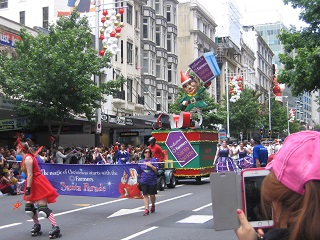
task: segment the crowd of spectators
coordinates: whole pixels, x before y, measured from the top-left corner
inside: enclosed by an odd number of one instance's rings
[[[107,147],[102,144],[98,147],[78,146],[73,146],[64,148],[60,146],[51,148],[43,147],[36,157],[37,161],[40,163],[65,164],[115,164],[134,163],[138,163],[141,157],[141,153],[146,145],[142,144],[135,146],[128,144],[127,145],[116,142],[115,144]],[[17,157],[15,149],[8,149],[5,147],[0,146],[0,194],[8,194],[13,195],[23,193],[22,190],[25,175],[21,172],[20,163],[16,158]],[[34,147],[35,151],[40,146],[31,141],[30,140],[29,145]]]

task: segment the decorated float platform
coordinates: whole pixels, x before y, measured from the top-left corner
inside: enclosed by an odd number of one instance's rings
[[[217,131],[206,129],[172,129],[168,130],[153,130],[152,135],[157,139],[157,143],[161,146],[165,153],[166,157],[166,168],[175,168],[176,170],[174,174],[177,178],[194,178],[198,181],[201,181],[201,177],[209,176],[212,171],[213,173],[213,162],[216,151],[216,148],[218,140],[218,135]]]

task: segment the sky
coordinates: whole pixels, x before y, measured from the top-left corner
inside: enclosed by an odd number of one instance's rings
[[[305,24],[299,20],[298,16],[301,10],[297,9],[293,9],[290,5],[284,5],[283,0],[267,0],[269,1],[261,0],[235,0],[242,16],[242,25],[251,25],[268,23],[272,23],[278,21],[284,22],[282,23],[289,28],[290,24],[295,25],[298,29],[302,26],[305,26]],[[222,0],[211,1],[205,0],[198,0],[200,4],[207,8],[214,18],[214,6],[215,2],[224,1]]]

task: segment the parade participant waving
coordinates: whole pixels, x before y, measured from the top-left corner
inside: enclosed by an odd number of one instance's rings
[[[150,149],[149,148],[145,148],[142,152],[142,158],[143,158],[140,162],[138,166],[139,166],[138,173],[140,176],[139,186],[141,191],[142,191],[145,209],[143,216],[149,215],[149,196],[152,205],[151,208],[151,213],[155,212],[155,206],[157,190],[157,174],[158,168],[157,159],[153,158],[152,157],[152,153]]]
[[[23,156],[22,165],[21,163],[22,170],[27,176],[24,190],[24,194],[23,198],[26,202],[25,206],[25,210],[28,215],[31,216],[34,222],[34,226],[31,231],[31,233],[33,236],[42,234],[41,230],[41,226],[38,219],[38,214],[43,217],[48,218],[52,225],[52,229],[49,233],[49,237],[52,238],[61,237],[60,230],[59,226],[57,226],[56,221],[52,213],[52,210],[48,208],[47,203],[55,203],[58,194],[46,177],[42,175],[35,156],[37,153],[33,152],[32,148],[30,148],[27,142],[21,142],[18,138],[17,153]],[[38,208],[34,207],[37,202]]]
[[[227,172],[232,171],[236,172],[238,171],[238,167],[237,166],[234,162],[230,155],[232,155],[231,149],[228,146],[226,141],[224,140],[223,139],[221,146],[217,146],[217,149],[213,164],[214,166],[214,172]]]

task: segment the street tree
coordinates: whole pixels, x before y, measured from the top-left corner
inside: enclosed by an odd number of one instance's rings
[[[89,120],[93,118],[95,109],[100,107],[101,103],[104,99],[104,94],[111,94],[120,87],[124,79],[103,83],[98,87],[92,79],[93,75],[101,75],[103,68],[110,67],[110,62],[111,54],[107,52],[106,56],[100,57],[94,47],[90,28],[87,17],[80,17],[79,12],[73,11],[70,16],[59,18],[57,22],[49,26],[49,34],[40,33],[35,36],[27,32],[26,29],[21,29],[20,36],[23,40],[16,43],[16,58],[8,57],[8,55],[0,55],[0,82],[2,90],[6,96],[16,100],[16,110],[19,116],[24,116],[29,118],[29,127],[47,122],[52,135],[59,139],[60,132],[63,122],[76,116],[86,116]],[[60,122],[58,133],[54,134],[51,129],[52,120]]]
[[[280,71],[278,78],[279,82],[288,84],[292,89],[293,94],[297,95],[305,92],[310,92],[320,89],[320,72],[319,68],[320,64],[320,14],[319,16],[320,9],[319,0],[284,0],[285,5],[291,3],[293,8],[299,8],[302,10],[299,16],[301,20],[307,23],[307,27],[298,29],[294,26],[290,27],[289,31],[282,31],[279,38],[284,46],[284,54],[279,54],[280,60],[284,65],[284,69]]]
[[[235,102],[229,102],[229,118],[230,134],[234,137],[238,137],[240,132],[243,132],[244,138],[249,139],[250,133],[256,131],[259,127],[260,120],[259,113],[260,107],[258,101],[259,95],[256,91],[246,88],[245,87],[241,93],[240,98]],[[224,116],[223,119],[224,120],[223,124],[226,128],[227,124],[227,115],[226,98],[224,95],[224,100],[221,108],[219,109],[218,114]]]

